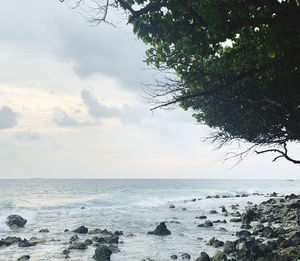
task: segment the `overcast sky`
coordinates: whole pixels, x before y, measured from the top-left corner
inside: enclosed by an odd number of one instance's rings
[[[74,10],[56,0],[31,0],[23,1],[11,0],[2,2],[0,13],[0,178],[29,178],[33,177],[56,178],[250,178],[299,178],[300,168],[283,160],[272,163],[272,155],[257,156],[252,154],[240,164],[232,169],[234,161],[223,162],[226,152],[235,150],[234,146],[217,151],[214,146],[205,143],[201,140],[210,133],[207,128],[196,123],[190,113],[179,110],[150,112],[150,105],[145,103],[142,98],[141,82],[148,83],[153,79],[153,71],[146,70],[146,65],[142,62],[146,48],[142,42],[134,37],[129,26],[123,26],[119,17],[114,17],[118,28],[103,24],[91,27],[79,12],[79,9]],[[293,153],[300,155],[299,146],[294,146]]]

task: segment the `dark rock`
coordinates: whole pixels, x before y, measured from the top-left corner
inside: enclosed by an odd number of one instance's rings
[[[210,239],[208,243],[208,245],[218,248],[216,247],[220,247],[224,245],[224,242],[217,239],[216,240],[214,236],[213,238]]]
[[[226,209],[223,205],[221,211],[222,213],[223,211],[223,213],[228,211]]]
[[[10,245],[12,244],[19,243],[23,240],[19,237],[5,237],[7,238],[0,240],[3,241],[4,241],[6,245]],[[1,242],[0,245],[1,247]]]
[[[11,215],[7,217],[6,224],[12,229],[24,227],[27,222],[27,220],[23,218],[19,215]]]
[[[93,230],[89,230],[88,233],[89,234],[101,234],[102,232],[102,230],[98,228],[97,228]]]
[[[113,245],[109,245],[108,248],[113,252],[111,253],[116,253],[120,252],[120,248],[119,250],[118,246]]]
[[[70,250],[66,249],[64,250],[63,250],[62,254],[65,255],[66,255],[70,254]]]
[[[242,239],[246,239],[246,238],[251,236],[251,233],[249,231],[245,230],[240,230],[242,231],[238,231],[236,234],[238,238]]]
[[[162,236],[170,235],[171,233],[171,231],[167,229],[166,224],[165,226],[165,222],[161,222],[156,228],[154,231],[148,232],[148,234],[150,234]]]
[[[213,197],[209,195],[205,198],[207,199],[211,199]]]
[[[47,229],[42,229],[38,232],[43,233],[49,233],[49,230]]]
[[[65,229],[64,232],[69,232],[69,230],[67,229]]]
[[[78,235],[74,235],[70,237],[69,242],[71,243],[78,240],[79,239]]]
[[[86,239],[84,242],[84,244],[88,245],[92,245],[93,243],[93,241],[89,239]]]
[[[111,244],[115,243],[115,244],[119,243],[119,236],[115,235],[113,235],[109,237],[105,237],[106,244],[107,243]]]
[[[87,249],[87,245],[85,243],[81,242],[75,242],[69,246],[69,249],[74,250],[83,250]]]
[[[241,197],[248,197],[248,194],[242,194]]]
[[[195,218],[198,219],[206,219],[208,217],[204,215],[202,215]]]
[[[253,211],[255,210],[251,208],[249,209],[243,214],[241,218],[243,223],[248,224],[252,221],[253,221],[258,217],[258,213],[255,211]]]
[[[93,257],[95,259],[98,261],[110,261],[110,259],[112,252],[107,246],[103,245],[95,249],[95,253]]]
[[[216,214],[219,213],[215,210],[212,210],[208,213],[212,214]]]
[[[271,238],[273,238],[278,236],[276,232],[270,227],[265,227],[265,229],[264,227],[261,235],[264,237]]]
[[[20,247],[29,247],[34,246],[37,244],[31,243],[26,239],[22,240],[18,245]]]
[[[201,252],[200,257],[195,260],[196,261],[210,261],[211,260],[209,256],[206,252]]]
[[[230,254],[235,252],[236,248],[235,243],[230,241],[225,241],[224,245],[224,249],[223,250],[225,254]]]
[[[175,207],[175,205],[174,204],[170,204],[169,207],[169,208],[174,209]]]
[[[85,227],[85,226],[81,226],[79,227],[73,231],[73,232],[81,234],[87,234],[88,232],[88,228]]]
[[[212,227],[213,225],[213,223],[209,220],[207,220],[203,223],[196,226],[199,227]]]
[[[249,225],[251,224],[246,223],[248,224],[243,224],[241,225],[241,229],[249,229],[253,228]]]
[[[181,254],[182,259],[191,259],[191,257],[188,253],[185,253]]]
[[[20,256],[17,260],[18,261],[22,261],[29,260],[30,259],[30,255],[24,255]]]
[[[123,235],[123,231],[114,231],[114,233],[112,234],[119,236]]]
[[[214,220],[213,223],[221,223],[226,224],[227,222],[225,219],[223,220]]]
[[[177,255],[173,255],[169,258],[173,259],[177,259],[178,258]]]

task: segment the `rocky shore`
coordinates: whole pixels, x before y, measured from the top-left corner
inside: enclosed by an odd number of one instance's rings
[[[205,215],[201,215],[195,216],[195,231],[201,241],[201,233],[205,230],[211,230],[211,237],[206,243],[207,248],[215,248],[214,254],[210,254],[203,247],[199,249],[199,253],[198,257],[192,259],[191,254],[187,252],[170,253],[168,260],[224,261],[228,260],[247,261],[282,261],[293,261],[300,260],[300,195],[296,195],[292,194],[284,196],[280,196],[275,193],[268,195],[254,195],[265,197],[265,201],[256,205],[249,201],[244,209],[240,209],[238,204],[227,206],[220,205],[220,210],[213,209],[209,211],[210,219]],[[93,248],[93,256],[87,256],[92,260],[105,261],[110,260],[114,260],[114,256],[121,251],[120,244],[127,244],[125,239],[134,235],[120,231],[110,231],[106,229],[95,228],[91,229],[83,225],[71,230],[65,229],[62,233],[70,235],[68,242],[60,242],[65,247],[60,254],[62,259],[71,259],[76,256],[77,250],[83,252],[90,248]],[[31,256],[25,250],[33,247],[37,247],[46,241],[41,237],[32,237],[28,239],[14,236],[8,236],[0,240],[0,261],[1,259],[1,250],[10,247],[17,246],[24,249],[24,254],[20,256],[17,260],[30,260]],[[172,237],[172,230],[168,227],[172,223],[180,224],[180,220],[158,222],[156,227],[149,227],[148,232],[145,236],[158,238],[165,237]],[[224,226],[231,223],[237,224],[241,228],[236,232],[234,232],[235,240],[223,240],[214,235],[213,227],[223,224]],[[6,225],[13,231],[20,230],[26,225],[27,220],[18,215],[14,214],[7,217]],[[220,196],[216,195],[200,199],[195,199],[185,200],[184,203],[196,203],[201,200],[219,199],[221,204],[223,198],[230,196]],[[40,235],[49,234],[47,227],[39,230]],[[222,215],[225,219],[215,219],[211,218],[214,214]],[[151,257],[145,258],[142,257],[136,260],[149,261],[154,261]],[[170,211],[176,210],[176,203],[170,203]],[[245,198],[249,196],[245,194],[237,196]],[[227,229],[224,227],[220,227],[218,231]],[[180,210],[186,211],[187,207]],[[160,259],[155,261],[165,261]]]

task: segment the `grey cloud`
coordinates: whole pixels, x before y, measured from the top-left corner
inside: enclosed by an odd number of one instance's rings
[[[17,113],[15,112],[7,106],[3,106],[0,110],[0,129],[12,128],[16,126],[17,124]]]
[[[88,109],[88,113],[93,117],[97,119],[100,118],[111,118],[115,117],[119,118],[121,115],[121,113],[119,109],[114,107],[110,107],[100,104],[96,97],[89,91],[87,90],[82,90],[81,94],[81,98],[82,98],[84,103],[87,107]]]
[[[31,141],[40,140],[41,136],[36,132],[32,132],[31,130],[25,130],[27,131],[22,131],[15,134],[16,139],[21,140],[29,140]]]

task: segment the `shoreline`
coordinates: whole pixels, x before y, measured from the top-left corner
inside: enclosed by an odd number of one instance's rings
[[[198,257],[191,257],[187,246],[184,253],[180,248],[177,252],[169,253],[169,260],[186,260],[207,261],[236,260],[246,261],[256,260],[261,261],[266,260],[293,261],[300,257],[300,234],[299,230],[300,218],[298,211],[300,207],[300,195],[278,195],[274,193],[267,195],[252,193],[252,197],[264,197],[264,201],[258,204],[248,201],[244,210],[237,204],[222,206],[217,210],[213,209],[209,210],[209,216],[201,215],[195,216],[195,233],[201,237],[201,233],[211,233],[211,238],[207,240],[198,237],[199,241],[203,241],[210,251],[202,247]],[[69,237],[69,241],[56,239],[46,241],[41,236],[49,233],[47,226],[39,231],[40,237],[33,236],[27,240],[17,236],[10,236],[17,230],[12,230],[6,233],[7,237],[0,239],[0,261],[2,251],[7,248],[22,248],[24,253],[19,260],[29,260],[27,254],[31,248],[37,248],[45,244],[61,244],[62,251],[58,254],[60,259],[80,260],[84,255],[86,260],[96,260],[103,261],[111,259],[101,259],[99,252],[110,253],[112,261],[120,253],[124,245],[128,244],[128,238],[136,236],[127,231],[110,231],[106,229],[89,229],[83,225],[73,230],[65,230],[62,234]],[[241,194],[236,196],[216,195],[201,198],[187,199],[182,202],[188,206],[181,209],[183,218],[189,207],[201,201],[217,200],[219,205],[227,199],[248,199],[249,194]],[[160,240],[163,236],[172,237],[172,226],[179,225],[182,220],[178,219],[156,221],[158,225],[165,221],[166,229],[170,230],[170,234],[162,235],[153,233],[154,226],[147,228],[151,235],[144,235],[148,237],[153,237],[153,240]],[[166,261],[164,260],[141,256],[137,261]],[[233,239],[219,238],[223,230],[231,233]],[[95,254],[96,259],[86,252],[88,248],[94,252],[98,252],[98,258]],[[228,230],[231,224],[240,227],[235,231]],[[171,203],[168,207],[170,212],[176,208],[175,204]],[[38,260],[32,255],[32,260]],[[16,231],[22,231],[21,227]]]

